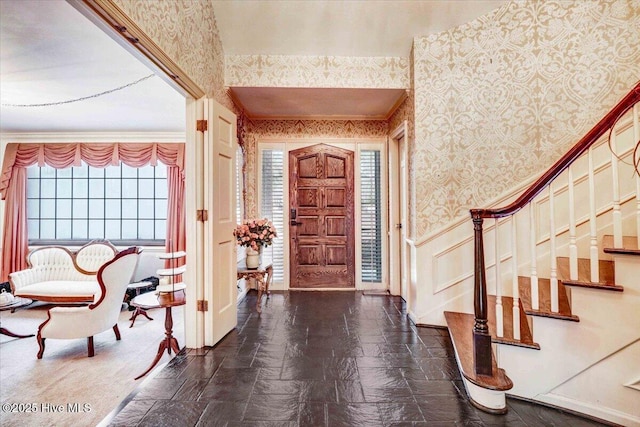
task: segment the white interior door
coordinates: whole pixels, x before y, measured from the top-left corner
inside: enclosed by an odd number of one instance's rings
[[[233,234],[236,223],[235,215],[236,205],[236,162],[237,138],[236,115],[212,99],[205,102],[205,114],[208,124],[205,134],[204,173],[205,186],[204,205],[208,213],[208,219],[205,223],[204,277],[205,299],[208,303],[208,309],[205,313],[205,345],[214,345],[237,325],[236,243]]]
[[[399,240],[400,256],[399,271],[401,292],[400,293],[401,297],[408,303],[408,299],[407,262],[407,252],[406,235],[408,223],[407,218],[407,185],[406,132],[402,136],[398,141],[399,161],[399,203],[400,201],[399,209],[400,217]]]

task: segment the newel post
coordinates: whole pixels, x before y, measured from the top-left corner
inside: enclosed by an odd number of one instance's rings
[[[488,307],[488,303],[483,244],[483,218],[477,213],[472,212],[474,228],[474,306],[475,322],[473,330],[473,335],[474,367],[476,375],[492,375],[492,357],[491,336],[489,332],[487,311]]]

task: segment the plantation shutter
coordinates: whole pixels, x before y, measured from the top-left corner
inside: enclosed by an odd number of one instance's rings
[[[361,195],[361,224],[362,282],[375,283],[382,283],[382,224],[381,185],[380,150],[362,150],[360,157]]]
[[[236,221],[239,225],[243,220],[243,201],[244,203],[243,194],[243,153],[241,148],[238,148],[236,155]]]
[[[262,165],[261,170],[261,209],[260,216],[265,217],[271,220],[277,231],[278,237],[274,240],[272,245],[263,249],[263,255],[271,258],[273,262],[273,279],[277,282],[283,282],[284,280],[284,217],[284,152],[280,149],[266,149],[261,151],[262,155],[261,160]]]

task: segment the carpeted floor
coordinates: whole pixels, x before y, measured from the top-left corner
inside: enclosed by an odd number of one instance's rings
[[[155,357],[159,343],[164,336],[164,310],[158,309],[149,311],[152,322],[139,315],[133,328],[129,328],[131,312],[125,309],[121,313],[119,323],[122,340],[117,342],[112,330],[94,336],[95,356],[88,359],[86,339],[68,340],[48,339],[43,359],[37,360],[38,345],[35,337],[20,339],[0,335],[0,426],[57,426],[68,425],[91,426],[98,424],[134,390],[142,384],[145,378],[135,382],[134,378],[146,370]],[[7,311],[0,312],[0,321],[3,327],[15,333],[24,334],[36,333],[38,325],[46,320],[48,305],[35,303],[26,308],[19,309],[14,313]],[[175,307],[173,312],[174,333],[181,347],[185,346],[184,335],[183,307]],[[171,357],[165,354],[157,366],[162,367]]]

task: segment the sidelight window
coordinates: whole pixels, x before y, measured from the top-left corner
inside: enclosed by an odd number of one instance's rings
[[[382,255],[383,219],[381,185],[381,153],[377,150],[362,150],[360,154],[360,176],[361,212],[360,225],[361,231],[362,281],[370,283],[381,283],[383,275]]]
[[[278,238],[274,240],[272,245],[263,249],[263,255],[270,256],[273,262],[273,267],[274,281],[281,283],[284,279],[284,193],[284,151],[280,149],[263,149],[261,152],[261,185],[260,216],[265,217],[270,219],[278,232]]]

